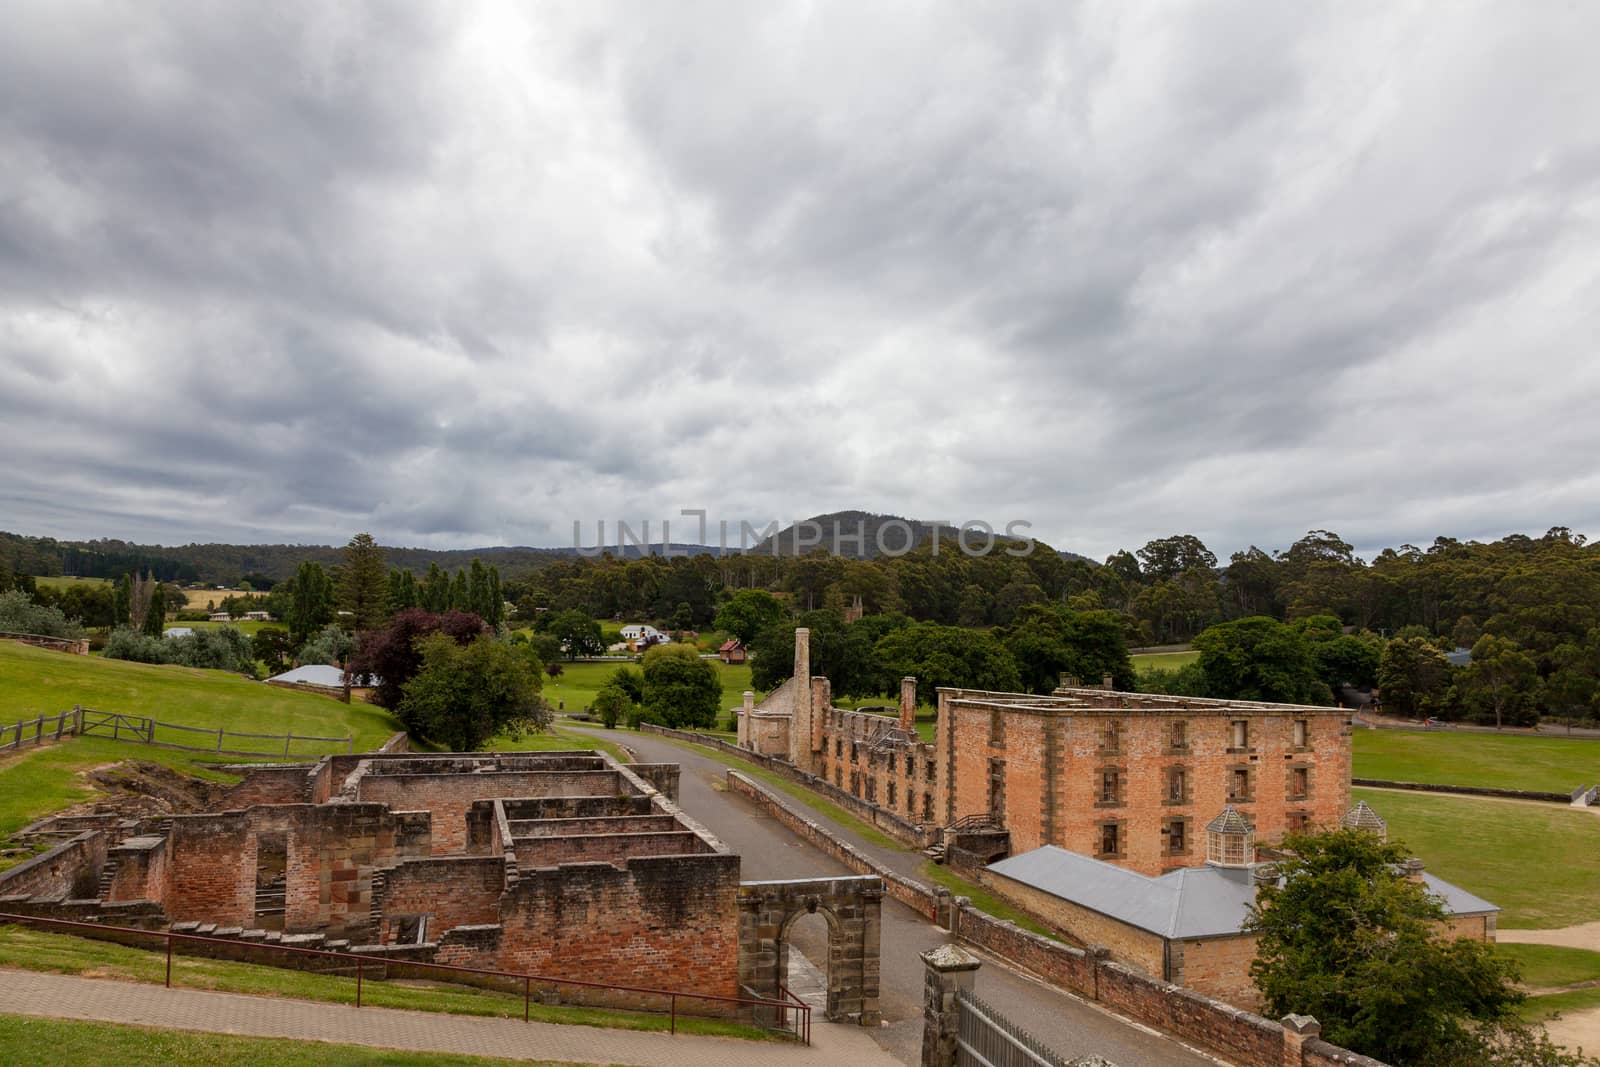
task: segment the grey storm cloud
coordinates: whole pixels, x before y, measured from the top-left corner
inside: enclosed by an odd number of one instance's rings
[[[1566,526],[1599,533],[1600,390],[1600,79],[1591,60],[1600,14],[1592,5],[1303,4],[440,4],[106,5],[22,2],[10,8],[0,58],[0,529],[65,536],[337,542],[363,528],[394,544],[567,544],[573,522],[674,518],[683,507],[762,524],[848,507],[943,519],[1030,520],[1041,539],[1095,556],[1174,532],[1196,532],[1220,553],[1331,527],[1362,547]]]

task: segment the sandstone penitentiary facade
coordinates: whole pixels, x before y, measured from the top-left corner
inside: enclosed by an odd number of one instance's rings
[[[1341,709],[1160,696],[1065,686],[1046,696],[941,690],[935,761],[941,770],[939,816],[948,824],[973,814],[984,814],[1008,831],[1013,854],[1050,844],[1151,875],[1206,863],[1203,827],[1226,807],[1232,807],[1254,827],[1258,840],[1276,841],[1288,830],[1335,826],[1350,806],[1351,734],[1348,712]]]
[[[1270,843],[1291,829],[1335,826],[1350,805],[1351,735],[1348,712],[1343,709],[1152,695],[1067,684],[1047,696],[940,689],[936,741],[925,744],[915,732],[916,679],[902,680],[899,718],[832,708],[828,680],[809,676],[809,634],[799,630],[794,675],[757,706],[748,694],[739,716],[739,745],[775,757],[919,828],[930,840],[945,828],[986,826],[1005,833],[1011,854],[1050,844],[1151,875],[1206,862],[1202,828],[1227,806],[1251,822],[1259,839]]]
[[[678,807],[676,764],[621,764],[602,752],[375,754],[327,757],[311,764],[236,767],[245,777],[227,796],[227,810],[154,819],[76,818],[40,828],[72,840],[0,878],[0,912],[128,925],[248,942],[356,952],[401,961],[441,963],[609,985],[684,991],[721,997],[776,998],[787,967],[789,926],[798,914],[820,911],[829,921],[827,1016],[876,1024],[880,879],[852,878],[740,883],[740,857]]]

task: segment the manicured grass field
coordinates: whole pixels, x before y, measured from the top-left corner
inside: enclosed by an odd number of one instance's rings
[[[74,1020],[70,1021],[0,1014],[0,1044],[11,1067],[59,1067],[64,1064],[117,1064],[121,1067],[503,1067],[514,1062],[525,1067],[562,1067],[554,1061],[514,1061],[428,1052],[417,1053],[322,1042],[238,1036]]]
[[[1566,793],[1579,786],[1600,784],[1600,741],[1461,732],[1357,729],[1353,738],[1354,776],[1407,782],[1505,788]]]
[[[1534,988],[1550,988],[1572,985],[1582,982],[1600,980],[1600,952],[1559,946],[1520,944],[1500,944],[1495,947],[1499,954],[1517,961],[1521,968],[1523,985]]]
[[[1142,673],[1149,670],[1157,669],[1174,670],[1197,660],[1199,656],[1199,651],[1190,651],[1138,654],[1131,657],[1136,671]]]
[[[1367,801],[1388,823],[1390,839],[1402,842],[1425,861],[1428,871],[1502,907],[1499,923],[1504,928],[1557,928],[1600,919],[1600,816],[1551,804],[1420,794],[1357,788],[1353,792],[1354,799]]]
[[[165,952],[14,926],[0,926],[0,966],[69,974],[91,973],[95,976],[161,984],[165,971]],[[314,974],[270,966],[173,956],[173,984],[178,986],[345,1004],[355,1003],[356,983],[353,977]],[[380,981],[370,977],[363,983],[362,1002],[374,1006],[481,1016],[521,1017],[524,1005],[520,989],[505,992],[427,981]],[[647,1031],[666,1031],[670,1026],[668,1016],[639,1012],[622,1012],[571,1005],[547,1006],[534,1002],[529,1017],[548,1022]],[[718,1020],[679,1017],[678,1028],[688,1032],[762,1038],[760,1030]]]

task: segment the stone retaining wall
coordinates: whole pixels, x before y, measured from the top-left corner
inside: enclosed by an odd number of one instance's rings
[[[1570,804],[1572,799],[1571,794],[1498,788],[1427,784],[1377,779],[1352,778],[1352,786],[1462,795],[1544,801]]]

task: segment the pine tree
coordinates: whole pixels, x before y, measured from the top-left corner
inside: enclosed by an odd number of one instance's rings
[[[381,625],[387,616],[388,586],[384,551],[367,532],[354,535],[344,550],[344,560],[338,576],[338,605],[340,610],[349,612],[348,625],[356,631],[369,630]]]
[[[332,580],[320,564],[314,561],[305,561],[300,564],[295,576],[291,581],[291,598],[285,621],[288,623],[292,642],[297,648],[334,619],[334,593]]]
[[[166,611],[166,601],[164,588],[158,582],[150,596],[147,610],[143,620],[142,630],[146,634],[153,637],[160,637],[164,631]]]
[[[504,621],[504,601],[498,568],[491,565],[488,570],[489,600],[490,614],[484,619],[497,629]]]
[[[446,610],[466,611],[470,610],[470,599],[467,579],[465,571],[457,569],[451,582],[449,600]]]
[[[439,566],[437,562],[430,563],[428,572],[421,584],[420,595],[420,606],[429,613],[439,614],[449,609],[450,583],[448,575]]]
[[[471,564],[468,591],[468,610],[488,621],[491,613],[487,572],[480,559],[474,558]]]
[[[117,585],[114,595],[113,616],[113,626],[119,627],[131,625],[132,578],[130,574],[125,574]]]

